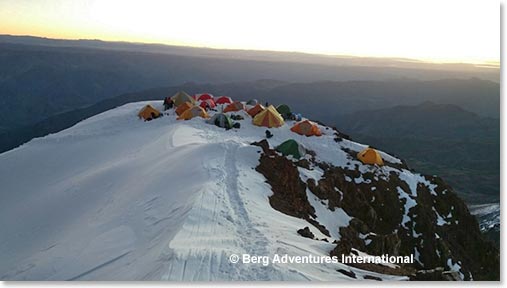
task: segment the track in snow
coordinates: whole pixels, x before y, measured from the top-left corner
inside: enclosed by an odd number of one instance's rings
[[[236,217],[236,221],[237,232],[242,242],[241,245],[245,250],[247,254],[263,256],[268,255],[266,247],[269,243],[262,233],[253,226],[243,200],[245,198],[238,195],[242,190],[238,189],[238,181],[239,173],[236,165],[237,161],[236,157],[239,146],[239,143],[229,142],[224,145],[226,148],[224,176],[229,203]],[[260,265],[250,264],[249,273],[243,275],[250,279],[260,280],[271,280],[270,276],[267,270],[273,268],[269,267],[264,267]],[[240,263],[237,266],[249,265]]]

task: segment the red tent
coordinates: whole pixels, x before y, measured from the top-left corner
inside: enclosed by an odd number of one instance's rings
[[[230,97],[224,96],[220,96],[220,97],[216,99],[215,103],[218,104],[223,104],[232,103],[232,99]]]
[[[198,101],[206,100],[210,99],[213,100],[213,96],[212,95],[207,93],[202,93],[204,94],[197,94],[196,96]]]
[[[215,101],[214,103],[213,99],[204,99],[206,100],[201,100],[199,106],[200,106],[205,109],[206,109],[206,105],[207,106],[210,108],[215,108],[216,106]]]

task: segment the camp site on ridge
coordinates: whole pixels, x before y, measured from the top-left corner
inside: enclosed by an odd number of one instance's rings
[[[286,125],[285,121],[289,120],[294,122],[289,130],[295,133],[309,137],[323,135],[318,124],[307,119],[302,120],[301,114],[293,113],[287,104],[281,104],[276,107],[272,105],[265,107],[256,99],[251,99],[245,102],[235,101],[230,97],[225,96],[215,97],[209,93],[199,93],[192,96],[183,91],[179,91],[170,98],[176,106],[174,110],[178,120],[188,120],[195,117],[206,118],[205,122],[228,130],[234,128],[235,125],[230,114],[241,111],[252,118],[252,125],[270,128],[274,128]],[[306,154],[303,146],[293,139],[288,139],[276,147],[276,150],[286,156],[291,156],[295,159],[299,159]],[[357,153],[357,157],[363,164],[376,165],[384,165],[383,159],[379,152],[371,148],[367,147]],[[139,111],[138,116],[146,120],[151,120],[159,116],[161,113],[150,104],[148,104]],[[272,135],[271,131],[266,130],[266,134]],[[236,127],[241,127],[240,123],[236,123]]]

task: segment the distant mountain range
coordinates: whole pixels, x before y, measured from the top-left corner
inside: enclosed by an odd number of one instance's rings
[[[218,95],[229,95],[242,100],[254,98],[275,104],[290,103],[293,110],[313,119],[336,126],[356,139],[395,152],[409,161],[410,166],[424,172],[444,176],[469,203],[497,202],[499,195],[499,106],[500,100],[499,69],[462,64],[448,65],[422,63],[405,59],[383,59],[348,57],[336,57],[298,53],[259,51],[225,50],[89,40],[61,40],[0,35],[0,138],[0,152],[9,150],[33,138],[65,129],[86,118],[128,102],[161,99],[182,89],[191,94],[205,91]]]
[[[258,50],[226,49],[218,49],[199,47],[178,46],[161,44],[104,41],[93,39],[82,39],[76,40],[56,39],[28,36],[0,35],[0,43],[5,43],[35,46],[70,48],[79,48],[98,49],[114,51],[137,52],[173,55],[191,57],[207,57],[225,59],[276,62],[286,62],[316,64],[344,68],[353,66],[374,67],[384,67],[389,69],[384,70],[385,75],[376,75],[374,79],[381,79],[396,71],[388,68],[406,68],[411,70],[405,70],[408,74],[429,77],[429,79],[437,79],[450,72],[455,72],[455,76],[448,74],[442,78],[454,77],[461,75],[468,78],[467,73],[473,73],[473,75],[481,75],[481,78],[499,82],[498,65],[483,64],[479,65],[460,63],[441,63],[437,64],[406,58],[367,57],[313,54],[297,52],[289,52]],[[428,70],[434,71],[434,75],[427,74]]]
[[[397,94],[396,98],[417,97],[418,86],[403,84],[393,85],[392,79],[407,79],[411,82],[419,80],[434,80],[450,78],[468,79],[476,77],[498,81],[500,71],[496,68],[487,68],[464,64],[446,65],[429,64],[405,59],[388,59],[345,57],[335,57],[297,53],[233,50],[224,50],[88,40],[61,40],[3,35],[0,39],[0,124],[0,131],[32,124],[56,114],[84,107],[121,94],[158,87],[177,86],[187,82],[219,84],[237,82],[249,82],[261,79],[273,79],[278,81],[307,83],[318,82],[315,86],[287,86],[273,93],[286,97],[285,92],[297,97],[319,94],[320,98],[350,96],[357,98],[385,97],[405,86],[409,88],[401,95]],[[497,105],[491,106],[491,102],[498,103],[498,97],[491,100],[489,95],[499,90],[497,83],[475,86],[478,81],[472,81],[469,88],[462,85],[466,82],[443,84],[435,90],[448,89],[443,93],[436,94],[462,99],[468,107],[477,107],[479,113],[497,113]],[[476,87],[485,95],[482,104],[470,105],[469,94],[476,95]],[[422,81],[423,94],[433,94],[434,90],[428,90],[427,84]],[[358,81],[380,81],[376,84],[347,81]],[[364,101],[356,98],[355,104],[363,105]],[[333,81],[329,86],[321,81]],[[238,95],[250,93],[243,90]],[[463,89],[453,90],[460,85]],[[337,81],[345,84],[331,84]],[[378,107],[359,107],[365,109]],[[305,87],[312,90],[306,92]]]

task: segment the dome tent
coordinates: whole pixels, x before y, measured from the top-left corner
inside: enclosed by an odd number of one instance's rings
[[[200,102],[199,106],[200,106],[205,109],[206,109],[206,107],[210,108],[212,109],[216,107],[216,105],[213,99],[206,99],[204,100],[200,100]]]
[[[215,126],[221,127],[226,129],[230,129],[233,128],[233,122],[231,118],[227,115],[222,113],[218,113],[214,115],[213,116],[213,117],[206,121],[207,123],[217,125]]]
[[[138,114],[138,117],[143,119],[146,120],[151,120],[156,118],[160,116],[161,115],[159,111],[149,104],[148,104],[141,109]]]
[[[357,154],[357,158],[363,163],[366,164],[374,165],[376,164],[380,166],[384,165],[383,159],[378,151],[374,149],[368,147]]]
[[[291,110],[289,106],[285,104],[280,104],[282,105],[277,106],[276,110],[281,114],[284,119],[289,119],[291,112]]]
[[[199,116],[203,118],[207,118],[209,117],[205,110],[202,107],[198,106],[193,106],[192,108],[188,109],[180,115],[177,119],[180,120],[188,120],[193,118]]]
[[[203,101],[203,100],[207,100],[211,99],[212,100],[214,99],[212,95],[213,94],[205,93],[201,93],[203,94],[199,94],[195,95],[196,100]]]
[[[184,103],[180,105],[176,108],[175,113],[179,116],[185,112],[187,110],[193,107],[194,105],[188,102],[184,102]]]
[[[173,96],[171,98],[173,101],[174,105],[179,106],[185,102],[190,102],[188,103],[195,104],[196,102],[196,100],[185,92],[183,91],[179,91],[181,92],[178,92]]]
[[[228,105],[223,111],[223,113],[229,112],[233,112],[243,110],[244,108],[244,106],[241,102],[237,101],[236,101],[231,104]]]
[[[221,96],[219,97],[215,100],[216,105],[217,104],[228,104],[232,103],[232,99],[229,97],[225,96]]]
[[[290,139],[277,146],[275,150],[281,153],[285,156],[291,155],[294,159],[299,159],[305,155],[306,153],[305,149],[297,142],[294,139]]]
[[[264,106],[260,104],[256,104],[254,107],[250,108],[247,112],[251,117],[255,117],[258,113],[262,112],[265,108]]]
[[[253,118],[253,124],[257,126],[262,126],[270,128],[275,127],[279,127],[283,125],[284,124],[284,120],[282,116],[278,113],[274,106],[270,105],[270,106],[259,113]]]
[[[295,124],[290,130],[298,134],[308,136],[321,136],[322,134],[319,128],[315,123],[308,120],[304,120]]]

